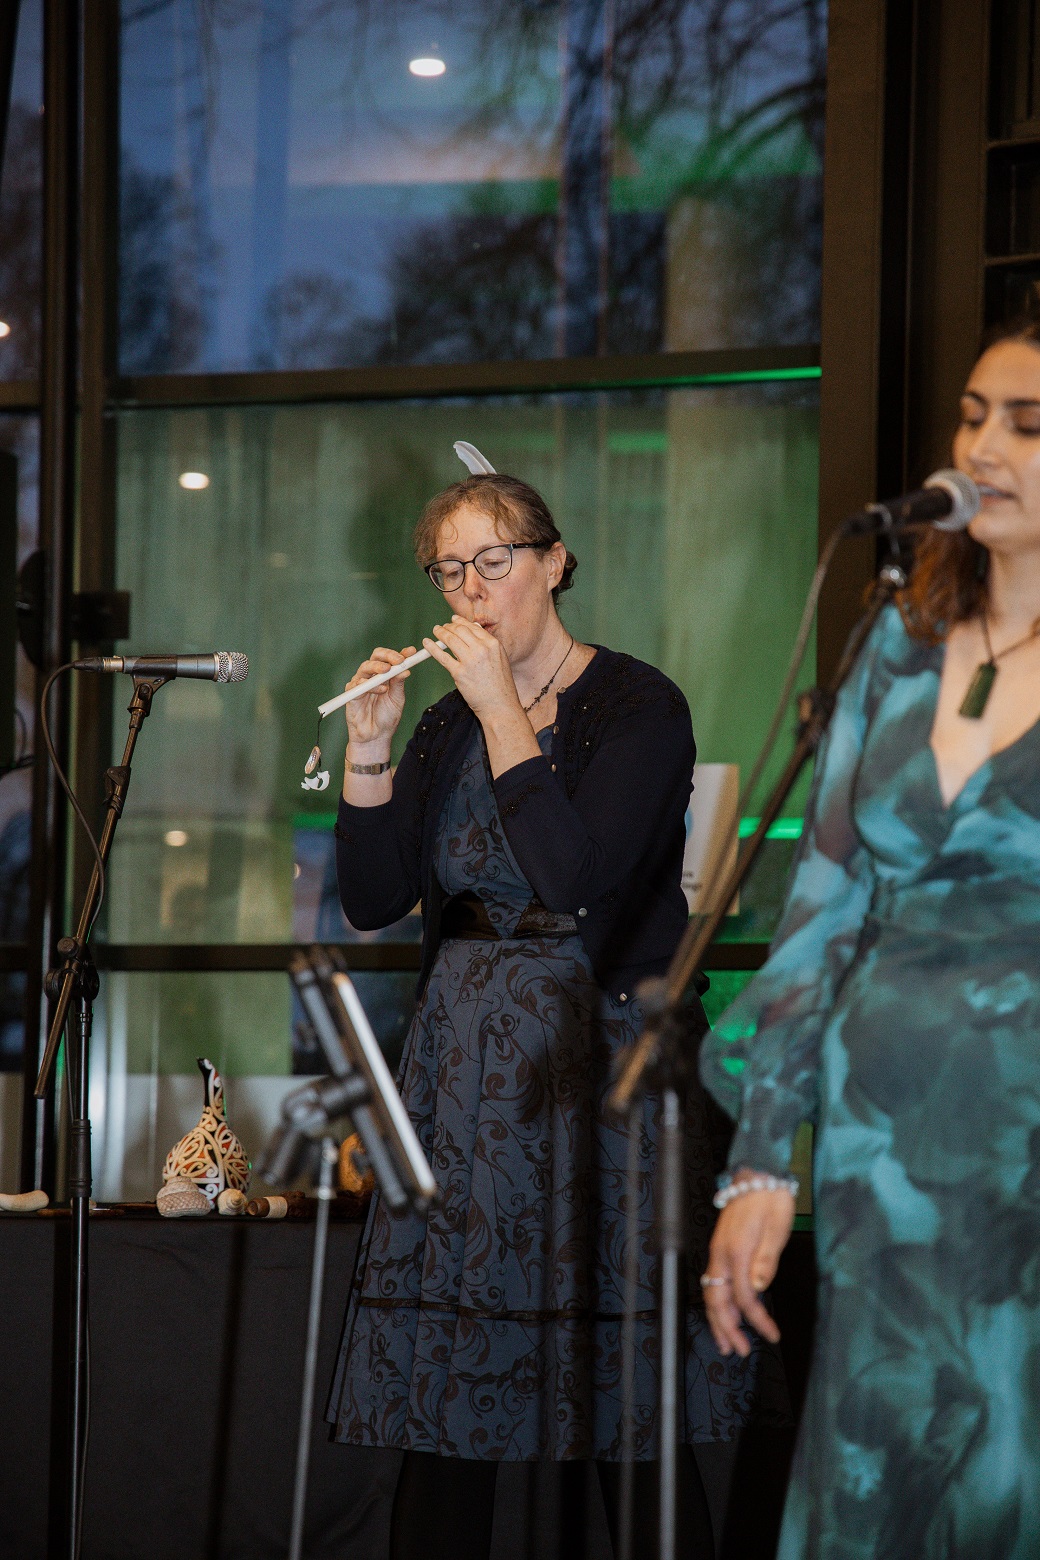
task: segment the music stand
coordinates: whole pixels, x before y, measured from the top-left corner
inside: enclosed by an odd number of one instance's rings
[[[393,1213],[425,1210],[435,1198],[439,1189],[338,949],[317,945],[293,954],[288,973],[305,1011],[307,1026],[324,1056],[332,1076],[311,1081],[288,1095],[282,1103],[282,1119],[261,1157],[258,1172],[278,1184],[292,1179],[318,1158],[317,1208],[289,1553],[289,1560],[301,1560],[329,1211],[339,1154],[332,1124],[349,1114],[383,1196]]]

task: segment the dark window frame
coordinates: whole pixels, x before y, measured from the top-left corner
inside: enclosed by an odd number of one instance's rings
[[[927,329],[909,333],[910,301],[925,299],[938,273],[947,310],[961,327],[978,313],[979,280],[970,261],[932,252],[918,238],[936,216],[936,200],[924,187],[932,153],[925,130],[938,39],[949,147],[941,151],[942,166],[976,156],[976,112],[965,113],[951,86],[965,69],[987,80],[984,9],[971,0],[829,0],[821,345],[713,353],[674,353],[499,363],[244,374],[121,376],[116,373],[119,0],[96,0],[83,9],[82,316],[79,387],[80,505],[78,524],[68,508],[56,547],[73,550],[80,589],[112,588],[115,511],[114,413],[138,407],[274,404],[697,385],[794,376],[821,378],[819,536],[822,544],[844,515],[879,492],[898,491],[922,456],[936,447],[937,407],[952,393],[966,353],[960,346],[947,350],[933,368],[924,355],[938,344],[940,321],[925,309]],[[88,868],[88,854],[76,839],[71,874],[57,872],[36,905],[27,946],[2,950],[2,967],[27,967],[33,976],[27,1005],[23,1168],[31,1186],[39,1122],[31,1097],[43,1011],[41,981],[67,901]],[[283,968],[293,944],[97,946],[98,962],[110,969],[230,970]],[[849,549],[820,601],[818,672],[828,674],[859,611],[860,600],[878,560],[870,543]],[[64,716],[66,741],[76,721],[77,790],[92,799],[112,731],[99,685],[80,678],[75,711]],[[42,772],[36,777],[34,843],[49,860],[63,832]],[[415,968],[415,945],[377,944],[343,949],[356,968]],[[26,381],[0,384],[0,412],[42,412],[41,385]],[[708,967],[754,970],[766,951],[756,944],[719,944]],[[970,231],[974,196],[967,190],[960,209]],[[53,189],[66,171],[52,155],[49,178]],[[48,89],[54,94],[53,62],[44,62]],[[52,18],[65,0],[44,0]],[[923,392],[923,408],[912,403],[913,389]]]

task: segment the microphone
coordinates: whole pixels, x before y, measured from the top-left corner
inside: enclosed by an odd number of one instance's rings
[[[972,479],[958,470],[943,468],[929,476],[921,489],[884,502],[874,503],[848,518],[843,525],[846,534],[854,535],[891,532],[907,526],[930,523],[940,530],[953,532],[965,529],[980,509],[981,500],[978,488]]]
[[[210,654],[88,657],[74,662],[76,669],[104,673],[123,673],[146,677],[162,676],[169,678],[183,677],[212,680],[219,683],[236,683],[245,680],[248,674],[248,656],[241,652],[219,651]]]

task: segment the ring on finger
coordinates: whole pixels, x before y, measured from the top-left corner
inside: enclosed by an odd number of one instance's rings
[[[731,1279],[726,1276],[717,1276],[706,1274],[701,1275],[699,1282],[703,1289],[726,1286],[731,1283]]]

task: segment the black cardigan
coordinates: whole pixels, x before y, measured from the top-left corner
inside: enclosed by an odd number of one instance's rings
[[[626,1000],[644,975],[663,973],[689,918],[680,879],[695,753],[689,708],[681,691],[658,670],[627,655],[599,648],[576,682],[560,693],[550,757],[535,756],[509,769],[494,781],[498,810],[510,846],[535,895],[548,910],[573,914],[599,983]],[[423,937],[419,992],[425,986],[438,946],[443,891],[434,871],[435,834],[449,790],[471,739],[474,716],[455,689],[423,714],[395,772],[391,801],[364,809],[340,802],[337,826],[337,875],[344,912],[357,929],[378,929],[403,917],[422,899]]]

